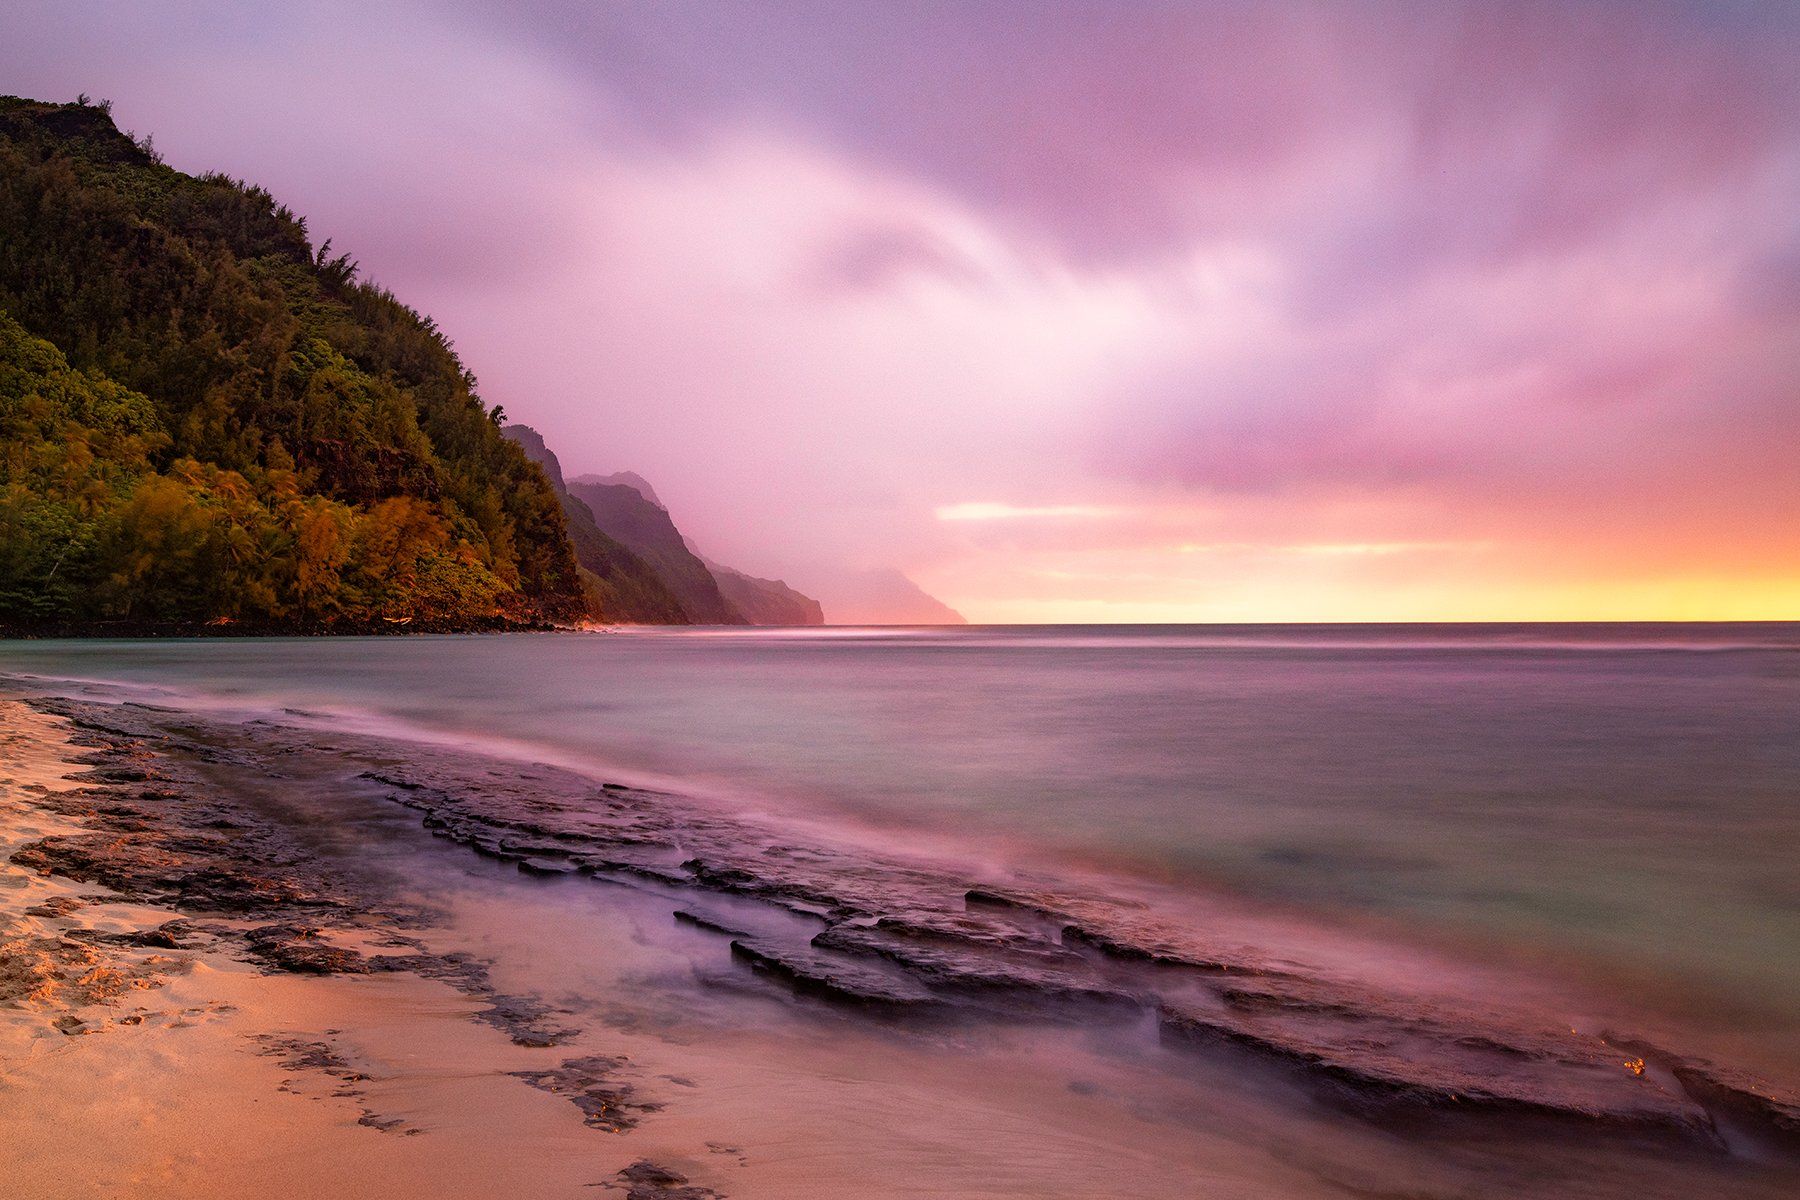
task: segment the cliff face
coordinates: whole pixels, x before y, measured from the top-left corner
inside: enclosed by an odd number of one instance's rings
[[[500,432],[449,342],[432,323],[378,287],[356,281],[356,263],[310,242],[305,222],[258,188],[214,174],[196,178],[171,169],[116,128],[106,108],[0,97],[0,625],[14,630],[233,627],[278,631],[488,627],[578,618],[584,610],[583,585],[553,485]]]
[[[534,428],[514,423],[503,430],[544,472],[563,504],[576,554],[585,574],[591,571],[607,589],[599,605],[606,619],[638,623],[752,625],[820,625],[825,619],[818,603],[780,581],[759,579],[702,558],[682,534],[648,482],[633,472],[565,478],[559,459]]]
[[[583,475],[578,482],[593,484],[622,484],[633,488],[652,504],[667,511],[667,507],[661,500],[648,481],[633,471],[619,471],[607,476],[591,475]]]
[[[590,507],[569,492],[558,458],[533,427],[514,423],[503,430],[545,474],[560,503],[587,597],[590,615],[599,620],[627,623],[664,624],[693,624],[687,610],[654,565],[600,528]]]
[[[749,623],[723,596],[717,580],[690,548],[665,509],[645,497],[635,486],[623,483],[592,482],[588,476],[569,483],[569,494],[589,508],[596,526],[637,554],[676,597],[689,622],[696,624],[739,625]]]
[[[686,536],[678,533],[683,547],[704,566],[727,604],[745,623],[762,626],[821,625],[826,621],[820,604],[782,581],[761,579],[722,565],[704,557]],[[632,471],[621,471],[607,476],[585,475],[575,481],[577,486],[628,486],[651,505],[666,513],[667,509],[647,480]],[[628,505],[629,511],[641,513],[636,507]]]
[[[703,559],[725,598],[751,624],[761,626],[816,626],[825,624],[824,612],[819,602],[790,587],[784,581],[760,579]]]
[[[520,423],[502,425],[502,434],[521,449],[527,457],[541,469],[552,488],[559,495],[566,494],[567,490],[559,459],[549,448],[541,435],[533,427]]]
[[[834,625],[922,625],[967,624],[966,618],[925,591],[898,570],[878,569],[844,573],[821,583],[817,588]]]

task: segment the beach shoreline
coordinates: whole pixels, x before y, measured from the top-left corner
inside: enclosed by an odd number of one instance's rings
[[[37,866],[32,848],[146,830],[115,801],[73,802],[67,789],[106,783],[159,786],[154,761],[82,738],[64,721],[12,699],[0,699],[0,1000],[0,1090],[7,1096],[5,1184],[12,1195],[174,1197],[257,1194],[277,1179],[282,1196],[580,1194],[597,1183],[679,1197],[679,1173],[594,1144],[580,1112],[555,1093],[510,1084],[516,1072],[556,1071],[563,1060],[538,1008],[492,994],[474,964],[432,963],[404,922],[339,896],[310,895],[251,856],[188,866],[222,890],[209,900],[149,898]],[[273,928],[265,918],[301,913],[307,921]],[[384,959],[386,968],[372,971],[355,960]],[[146,866],[161,848],[142,847]]]
[[[792,1153],[812,1110],[795,1100],[772,1138],[756,1108],[768,1053],[818,1057],[805,1079],[829,1078],[862,1039],[904,1048],[912,1075],[860,1083],[908,1106],[937,1155],[960,1144],[976,1165],[981,1130],[956,1131],[954,1111],[921,1112],[967,1082],[933,1056],[949,1041],[962,1057],[996,1052],[980,1035],[1060,1043],[991,1101],[1123,1146],[1152,1133],[1118,1116],[1131,1075],[1166,1072],[1215,1085],[1243,1070],[1272,1076],[1244,1086],[1246,1112],[1294,1106],[1333,1126],[1348,1116],[1382,1140],[1416,1136],[1461,1150],[1474,1125],[1531,1147],[1526,1162],[1577,1171],[1582,1139],[1616,1140],[1620,1158],[1663,1155],[1656,1178],[1723,1177],[1742,1195],[1779,1194],[1791,1108],[1766,1084],[1648,1046],[1593,1047],[1594,1033],[1547,1049],[1539,1031],[1497,1014],[1418,1009],[1423,993],[1384,995],[1254,946],[1155,941],[1147,925],[1118,926],[1119,911],[1048,887],[940,876],[916,863],[848,860],[829,847],[765,842],[661,797],[544,768],[253,723],[254,728],[148,706],[38,697],[5,700],[7,946],[54,947],[46,985],[5,1008],[4,1086],[29,1099],[12,1119],[27,1195],[100,1195],[122,1178],[140,1195],[202,1195],[273,1155],[306,1181],[285,1194],[348,1195],[381,1179],[387,1195],[580,1194],[597,1185],[635,1196],[828,1195],[856,1178],[853,1147],[838,1146],[840,1176]],[[624,993],[560,980],[514,894],[578,921],[607,922],[608,953],[674,936],[692,977],[654,986],[775,1008],[781,1034],[655,1029]],[[1331,1195],[1421,1168],[1398,1162],[1366,1179],[1335,1163],[1284,1174],[1265,1153],[1234,1164],[1225,1146],[1242,1131],[1179,1129],[1176,1116],[1156,1114],[1163,1177],[1138,1193],[1179,1195],[1202,1173],[1246,1196]],[[1109,1169],[1103,1155],[1034,1165],[1012,1163],[1020,1182],[993,1195],[1090,1195]],[[1081,1066],[1120,1077],[1115,1091],[1033,1075],[1090,1053],[1082,1038],[1127,1040]],[[72,1110],[71,1075],[107,1071],[126,1101]],[[424,860],[432,872],[487,872],[426,896],[393,885]],[[223,1100],[250,1117],[195,1140],[200,1105]],[[154,1111],[95,1157],[87,1139],[121,1114]],[[205,1081],[184,1093],[142,1062]],[[863,1194],[904,1194],[912,1181],[891,1178]],[[1370,1054],[1369,1030],[1387,1027],[1390,1045]],[[125,981],[80,994],[82,977]],[[368,811],[381,827],[342,829]],[[710,1071],[731,1084],[693,1088]]]

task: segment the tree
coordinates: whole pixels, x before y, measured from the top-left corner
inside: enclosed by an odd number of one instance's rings
[[[152,146],[119,132],[103,105],[53,105],[0,96],[0,460],[0,626],[117,619],[341,628],[418,616],[450,627],[577,617],[584,595],[556,497],[540,471],[500,434],[446,336],[383,289],[359,281],[354,259],[310,243],[304,222],[261,189],[217,174],[191,178],[159,162]]]

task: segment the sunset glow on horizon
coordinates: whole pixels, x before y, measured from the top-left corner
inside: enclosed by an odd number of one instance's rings
[[[799,587],[836,569],[896,568],[975,622],[1800,619],[1800,5],[1658,3],[912,4],[605,5],[528,0],[497,22],[481,4],[417,1],[288,13],[199,5],[185,21],[106,3],[107,17],[28,2],[1,57],[11,91],[61,99],[92,92],[185,171],[221,170],[264,184],[453,337],[489,402],[541,431],[571,474],[632,470],[646,477],[707,555]]]

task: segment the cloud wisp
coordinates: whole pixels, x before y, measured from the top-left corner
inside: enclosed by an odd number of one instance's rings
[[[268,184],[454,334],[492,400],[543,429],[574,469],[642,471],[711,553],[796,580],[826,566],[902,566],[976,619],[1309,619],[1800,615],[1800,140],[1800,12],[1786,6],[1595,0],[1575,4],[1384,0],[1358,4],[921,2],[607,5],[531,0],[501,10],[450,0],[400,5],[193,6],[178,20],[117,2],[103,19],[30,3],[0,61],[24,91],[108,95],[184,169],[222,168]]]

